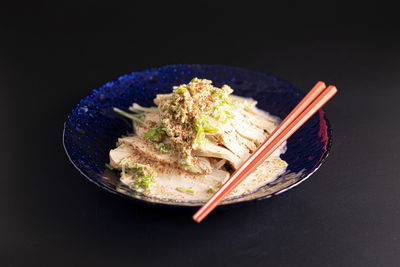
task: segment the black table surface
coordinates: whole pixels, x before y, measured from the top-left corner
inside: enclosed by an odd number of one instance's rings
[[[262,6],[247,3],[233,4],[179,3],[123,3],[95,2],[74,4],[32,1],[28,3],[8,3],[0,10],[0,135],[2,171],[0,177],[0,266],[324,266],[400,266],[400,128],[398,116],[400,93],[400,36],[394,7],[382,4],[296,3],[279,2]],[[325,109],[334,129],[332,150],[326,162],[309,180],[279,196],[242,207],[215,211],[200,224],[193,223],[190,213],[147,207],[108,193],[86,180],[69,162],[62,145],[63,123],[74,106],[93,89],[123,74],[151,67],[179,63],[198,63],[240,66],[273,74],[307,91],[318,79],[337,86],[340,91]]]

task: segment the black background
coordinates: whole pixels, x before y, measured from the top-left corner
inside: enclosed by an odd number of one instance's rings
[[[43,1],[2,3],[0,9],[0,160],[2,168],[0,179],[0,266],[229,266],[400,266],[400,186],[399,167],[400,131],[398,115],[400,95],[400,34],[396,7],[381,1],[366,3],[322,1],[312,3],[301,1],[257,2],[243,1],[237,2],[133,2],[91,1],[82,3]],[[152,67],[177,63],[200,63],[234,65],[267,72],[289,81],[306,91],[318,80],[337,85],[339,92],[325,109],[334,129],[334,140],[331,153],[326,162],[308,181],[282,195],[244,207],[216,211],[200,224],[193,223],[190,213],[150,208],[113,195],[89,183],[69,162],[62,148],[62,125],[71,109],[93,89],[123,74]]]

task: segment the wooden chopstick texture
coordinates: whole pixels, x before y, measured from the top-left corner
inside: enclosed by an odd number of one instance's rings
[[[335,86],[330,86],[326,88],[324,82],[318,82],[283,121],[267,139],[249,158],[242,166],[238,168],[222,187],[193,215],[193,219],[197,222],[202,221],[219,203],[262,163],[285,141],[325,104],[331,97],[336,94],[337,90]]]

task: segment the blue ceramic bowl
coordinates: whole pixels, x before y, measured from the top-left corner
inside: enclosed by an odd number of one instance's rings
[[[194,77],[211,79],[217,87],[227,83],[235,90],[234,94],[255,98],[258,102],[258,107],[282,118],[286,117],[289,113],[303,97],[305,93],[291,84],[271,75],[241,68],[217,65],[170,65],[165,67],[154,68],[121,76],[117,80],[109,82],[97,89],[93,90],[91,94],[81,100],[77,106],[73,109],[65,123],[63,139],[65,150],[74,166],[88,179],[108,191],[128,198],[158,205],[179,206],[191,207],[200,206],[203,202],[193,201],[180,202],[150,198],[130,189],[119,182],[119,173],[108,170],[105,165],[109,160],[108,153],[115,145],[117,138],[122,135],[133,131],[130,122],[126,121],[114,112],[111,108],[116,107],[126,110],[134,101],[146,107],[154,105],[152,101],[156,94],[170,92],[173,85],[187,83]],[[293,187],[306,179],[318,169],[328,154],[331,143],[332,130],[324,112],[320,110],[287,141],[287,151],[282,157],[289,164],[286,172],[274,181],[260,188],[256,192],[231,199],[223,201],[222,205],[234,204],[263,199],[279,194]]]

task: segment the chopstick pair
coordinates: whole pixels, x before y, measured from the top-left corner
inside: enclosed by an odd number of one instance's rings
[[[336,87],[331,85],[327,89],[324,82],[319,81],[281,123],[259,148],[242,164],[222,186],[193,216],[193,218],[196,222],[200,222],[234,189],[260,165],[285,141],[296,131],[330,99],[335,95],[337,91]]]

